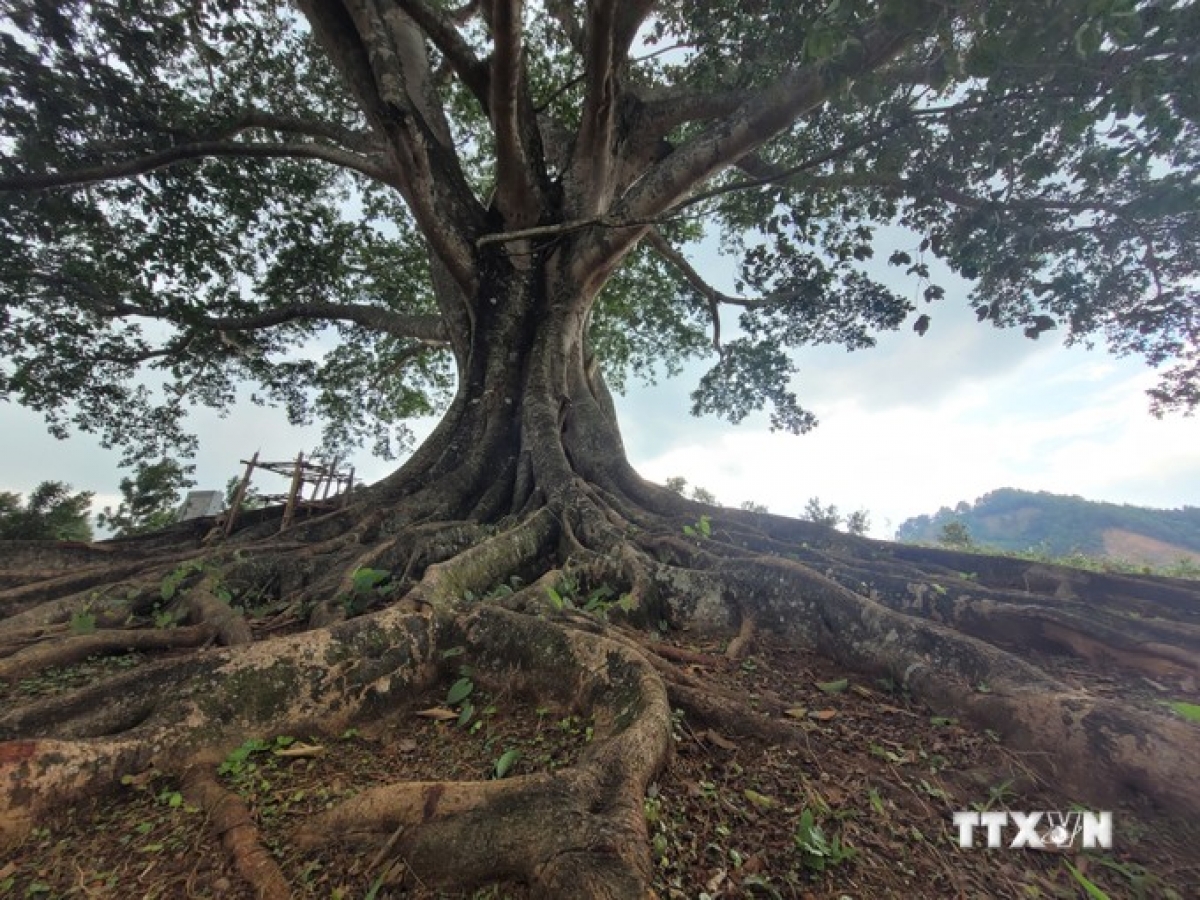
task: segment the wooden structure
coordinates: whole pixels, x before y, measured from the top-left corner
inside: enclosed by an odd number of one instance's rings
[[[249,461],[240,461],[247,467],[236,490],[224,524],[225,537],[231,534],[242,503],[247,494],[254,471],[260,468],[291,479],[287,494],[257,496],[266,503],[283,503],[285,507],[280,530],[285,530],[293,523],[298,509],[332,509],[347,503],[354,484],[354,469],[340,470],[337,458],[328,463],[317,458],[305,459],[302,452],[293,461],[261,462],[257,451]],[[309,497],[305,499],[304,494],[309,485],[312,489]]]

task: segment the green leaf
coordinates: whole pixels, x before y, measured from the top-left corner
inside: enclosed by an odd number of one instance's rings
[[[473,681],[469,678],[464,677],[457,680],[451,687],[448,692],[446,700],[447,704],[452,706],[456,705],[471,695],[475,687]]]
[[[514,748],[508,750],[498,758],[494,766],[494,770],[493,774],[496,779],[503,779],[509,772],[514,764],[521,758],[521,754],[520,750]]]
[[[474,705],[468,700],[462,705],[456,725],[461,728],[466,726],[474,715],[475,709]]]
[[[1077,868],[1068,860],[1063,859],[1064,863],[1074,878],[1081,886],[1087,894],[1093,900],[1109,900],[1109,896],[1100,888],[1089,879]]]
[[[843,678],[832,681],[817,683],[817,687],[823,692],[829,694],[837,694],[845,692],[849,685],[848,679]]]
[[[354,591],[358,593],[366,593],[372,590],[391,576],[389,571],[363,567],[355,570],[352,576],[352,583]]]
[[[1200,705],[1190,703],[1182,701],[1170,701],[1166,704],[1178,714],[1189,721],[1200,723]]]
[[[96,616],[92,613],[85,611],[78,611],[72,615],[70,622],[70,629],[73,634],[78,636],[93,634],[96,630]]]
[[[557,610],[562,610],[565,605],[564,599],[554,587],[547,587],[547,595],[552,606]]]

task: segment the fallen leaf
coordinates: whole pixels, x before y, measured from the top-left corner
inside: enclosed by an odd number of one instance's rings
[[[829,694],[841,693],[847,690],[849,683],[848,679],[844,678],[826,682],[818,682],[817,687],[823,692]]]
[[[276,748],[273,755],[286,758],[313,758],[321,756],[326,752],[326,748],[321,745],[311,745],[300,742],[295,742],[286,747]]]
[[[814,710],[809,714],[810,718],[824,722],[832,720],[837,715],[837,711],[833,709]]]
[[[752,804],[761,809],[769,809],[775,806],[777,802],[773,798],[751,789],[745,789],[744,795]]]
[[[719,869],[709,880],[706,884],[706,890],[708,894],[715,894],[727,878],[727,871],[724,869]]]
[[[416,712],[415,716],[431,719],[438,721],[449,721],[458,719],[459,713],[444,707],[435,707]]]
[[[797,719],[805,719],[809,712],[806,707],[794,707],[786,710],[784,715]]]

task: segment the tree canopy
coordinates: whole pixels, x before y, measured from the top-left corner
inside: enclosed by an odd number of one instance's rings
[[[610,384],[676,371],[690,357],[715,361],[693,394],[694,410],[738,419],[765,406],[775,426],[800,431],[815,423],[792,391],[793,348],[826,342],[861,349],[912,317],[923,334],[946,299],[931,267],[936,259],[975,284],[968,300],[981,320],[1036,335],[1057,327],[1073,342],[1105,341],[1115,353],[1138,353],[1163,371],[1151,398],[1155,410],[1193,409],[1200,400],[1197,314],[1200,12],[1193,3],[1086,0],[992,4],[914,0],[744,3],[483,0],[458,8],[433,0],[303,0],[297,8],[258,0],[175,2],[6,0],[0,40],[0,391],[45,414],[56,434],[77,425],[147,460],[191,441],[181,417],[188,404],[282,403],[294,423],[321,419],[330,447],[369,441],[384,455],[405,444],[404,418],[446,408],[461,370],[462,334],[478,311],[450,294],[477,295],[487,253],[502,248],[530,256],[570,243],[598,298],[587,306],[588,338]],[[711,229],[739,260],[736,297],[713,288],[687,259],[687,244]],[[880,227],[906,227],[913,243],[887,260],[911,276],[919,302],[883,286],[868,267]],[[721,311],[738,313],[732,335]]]
[[[195,484],[188,476],[193,467],[181,465],[178,461],[167,458],[154,463],[139,463],[132,477],[122,477],[119,486],[121,500],[117,508],[106,507],[97,517],[97,523],[101,528],[110,530],[118,537],[125,537],[156,531],[174,522],[181,500],[180,491]]]
[[[772,785],[803,785],[806,836],[767,841],[756,877],[769,890],[837,892],[779,864],[778,846],[812,848],[838,807],[815,772],[860,770],[844,719],[825,694],[766,690],[747,655],[781,642],[788,656],[829,660],[783,681],[799,691],[821,672],[855,673],[993,735],[1059,792],[1049,808],[1152,800],[1194,821],[1200,813],[1195,729],[1159,697],[1193,697],[1200,660],[1196,586],[880,542],[755,509],[713,508],[645,480],[628,464],[610,388],[709,356],[692,407],[736,421],[757,410],[792,432],[814,425],[793,384],[795,348],[820,343],[859,349],[908,322],[932,341],[947,294],[936,261],[968,279],[979,321],[1140,354],[1161,371],[1154,408],[1192,410],[1200,400],[1198,322],[1200,5],[1184,0],[721,0],[470,0],[461,8],[440,0],[0,0],[0,391],[46,414],[55,431],[84,426],[147,462],[190,444],[182,412],[192,403],[282,402],[295,422],[321,417],[332,456],[361,440],[394,452],[409,414],[445,409],[437,428],[395,473],[345,497],[186,523],[144,540],[104,546],[0,546],[0,682],[109,652],[132,665],[54,694],[0,705],[0,846],[95,791],[165,775],[207,816],[238,873],[265,899],[342,882],[310,879],[313,849],[352,840],[362,874],[412,873],[421,890],[521,883],[532,897],[618,898],[750,889],[750,880],[664,884],[670,870],[653,859],[650,814],[651,787],[678,748],[698,755],[675,774],[692,786],[722,753],[771,743]],[[486,732],[483,694],[578,723],[586,738],[576,757],[496,761],[488,780],[408,765],[353,766],[354,787],[311,807],[280,842],[213,762],[276,736],[321,734],[325,746],[366,718],[385,742],[426,713]],[[954,809],[918,749],[965,739],[929,732],[888,758],[890,779],[921,768],[923,793]],[[688,256],[706,234],[739,259],[734,294],[716,289]],[[909,292],[886,287],[871,259],[900,232],[911,237],[885,261],[912,279]],[[908,892],[936,883],[970,892],[939,856],[928,880],[906,867]],[[749,678],[717,691],[705,673],[721,670]],[[703,803],[685,843],[714,825]],[[882,800],[861,780],[839,794]],[[913,829],[916,845],[946,845]]]
[[[89,520],[92,492],[71,493],[70,485],[55,481],[45,481],[38,485],[23,503],[20,493],[0,492],[0,540],[37,540],[90,541],[93,535]]]

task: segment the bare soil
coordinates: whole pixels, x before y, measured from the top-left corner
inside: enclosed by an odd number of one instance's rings
[[[1172,820],[1144,803],[1114,810],[1114,847],[1107,851],[1041,851],[958,847],[954,810],[1070,810],[1075,800],[1036,778],[1030,759],[1005,747],[996,736],[936,715],[888,682],[868,682],[771,638],[739,663],[723,658],[727,636],[688,639],[686,634],[660,646],[676,667],[718,692],[743,697],[745,709],[777,724],[768,735],[711,722],[679,708],[674,715],[675,754],[645,797],[655,871],[653,888],[660,898],[733,897],[808,898],[1186,898],[1200,896],[1200,824]],[[247,735],[247,743],[216,766],[221,784],[244,799],[266,848],[284,871],[296,898],[428,898],[448,896],[428,889],[397,858],[353,844],[305,853],[286,838],[314,814],[373,785],[399,780],[475,780],[553,770],[570,764],[592,738],[589,722],[505,695],[472,694],[470,716],[461,715],[465,702],[447,703],[448,684],[339,734]],[[251,898],[203,813],[176,779],[148,774],[111,795],[64,810],[57,820],[37,830],[0,862],[0,898]],[[135,666],[139,658],[117,656],[7,685],[6,696],[51,692],[96,674],[96,667]],[[498,884],[465,896],[481,898],[525,897],[521,884]],[[1089,672],[1090,680],[1128,676]]]

